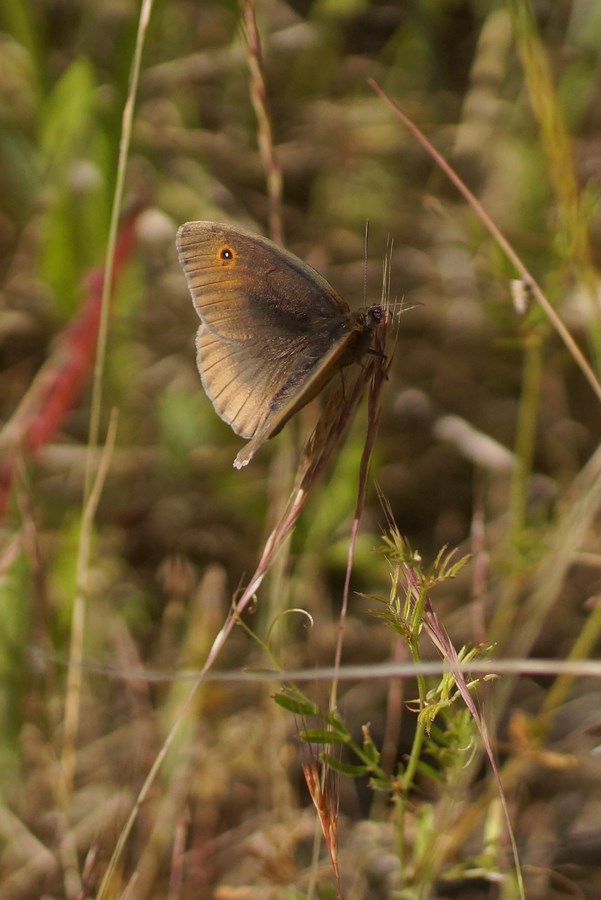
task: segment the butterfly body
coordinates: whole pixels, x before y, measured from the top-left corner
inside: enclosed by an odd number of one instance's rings
[[[317,395],[340,368],[360,359],[369,349],[373,333],[384,317],[384,307],[374,306],[354,312],[320,274],[292,254],[266,239],[236,227],[209,222],[193,222],[182,225],[177,234],[177,250],[201,324],[197,336],[197,362],[203,385],[218,414],[241,436],[250,440],[235,460],[237,468],[246,465],[263,442],[278,433],[291,416]]]

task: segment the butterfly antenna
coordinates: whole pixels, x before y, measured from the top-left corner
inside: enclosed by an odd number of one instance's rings
[[[381,304],[389,313],[392,319],[396,336],[398,332],[400,325],[400,313],[403,309],[403,299],[399,301],[397,297],[391,298],[391,281],[392,259],[394,241],[389,233],[383,264],[382,294],[381,299]]]
[[[381,303],[384,308],[390,308],[391,267],[393,247],[393,239],[389,233],[387,240],[387,244],[383,264],[382,294],[381,299]]]

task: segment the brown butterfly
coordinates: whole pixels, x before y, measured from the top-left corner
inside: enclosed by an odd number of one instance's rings
[[[353,311],[320,274],[298,258],[267,239],[233,226],[201,221],[182,224],[177,235],[177,250],[201,324],[197,334],[197,363],[203,385],[219,416],[248,442],[237,456],[233,466],[240,468],[248,464],[261,445],[280,431],[289,418],[318,394],[340,368],[360,359],[371,347],[373,333],[386,315],[381,304]]]

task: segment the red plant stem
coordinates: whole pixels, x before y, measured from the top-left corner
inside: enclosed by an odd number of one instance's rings
[[[5,511],[11,486],[14,477],[18,455],[34,456],[39,449],[48,443],[61,427],[74,407],[84,387],[93,363],[98,334],[104,278],[104,268],[99,267],[90,271],[86,278],[84,307],[74,320],[70,322],[59,337],[56,348],[36,377],[28,393],[27,400],[28,411],[22,422],[18,421],[18,410],[14,417],[14,432],[10,439],[7,456],[0,467],[0,517]],[[131,257],[135,243],[135,225],[141,209],[137,207],[123,220],[117,242],[112,282],[112,288]],[[12,430],[9,422],[7,431]]]

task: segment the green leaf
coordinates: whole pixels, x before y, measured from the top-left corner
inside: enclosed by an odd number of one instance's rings
[[[345,724],[340,720],[334,712],[328,718],[328,723],[334,731],[342,735],[344,735],[350,738],[348,730]]]
[[[61,166],[78,155],[85,145],[85,137],[89,131],[94,104],[95,81],[91,63],[83,58],[73,61],[54,88],[47,101],[42,118],[40,138],[40,145],[47,163],[54,165]]]
[[[319,707],[303,694],[295,689],[286,689],[274,696],[275,702],[283,708],[297,715],[305,716],[312,715],[319,715]]]
[[[342,735],[332,731],[319,729],[308,729],[300,732],[300,737],[304,740],[308,742],[324,744],[347,744],[349,740],[348,736]]]
[[[394,791],[394,786],[389,778],[380,776],[375,776],[370,779],[369,783],[371,788],[375,790],[382,791],[389,793]],[[398,788],[397,791],[398,794]]]
[[[371,773],[371,767],[364,765],[355,765],[344,763],[340,760],[325,753],[320,756],[323,762],[327,763],[330,768],[342,774],[352,777],[363,777]]]
[[[438,770],[421,760],[422,761],[418,761],[417,766],[418,770],[423,774],[437,782],[443,781],[443,774]]]
[[[40,114],[40,167],[46,187],[43,215],[40,222],[40,275],[51,286],[59,311],[71,314],[74,308],[83,271],[97,262],[108,222],[108,207],[104,188],[106,177],[104,170],[113,154],[108,147],[96,113],[96,83],[92,66],[88,60],[74,60],[54,87]]]
[[[364,733],[363,752],[374,766],[379,766],[380,762],[381,756],[371,737],[368,724],[363,729]]]

